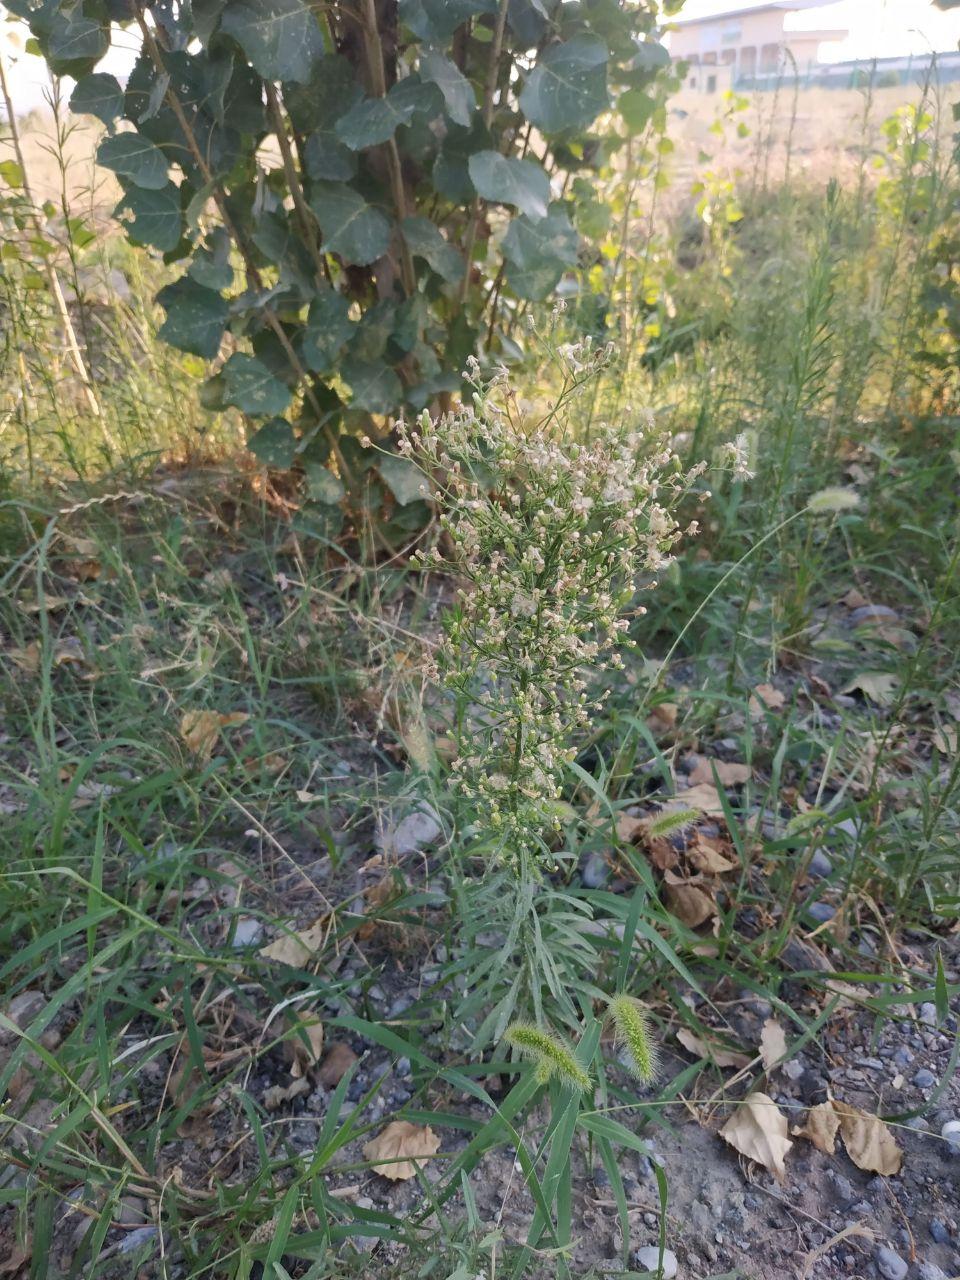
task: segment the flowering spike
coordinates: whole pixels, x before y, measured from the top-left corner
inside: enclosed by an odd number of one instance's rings
[[[647,1017],[638,1001],[626,995],[619,995],[610,999],[608,1006],[610,1016],[615,1028],[617,1041],[626,1047],[632,1060],[633,1070],[641,1081],[648,1082],[655,1077],[657,1070],[657,1054],[649,1034]]]
[[[505,1041],[535,1061],[537,1079],[543,1084],[555,1077],[562,1083],[583,1092],[591,1086],[590,1076],[579,1063],[571,1050],[553,1033],[528,1023],[515,1023],[508,1028],[504,1037]]]
[[[700,812],[693,809],[686,809],[677,811],[670,811],[650,820],[645,827],[645,833],[649,838],[668,837],[694,822],[700,817]]]

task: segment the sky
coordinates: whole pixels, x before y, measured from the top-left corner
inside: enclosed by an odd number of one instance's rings
[[[822,45],[821,56],[824,61],[896,56],[935,50],[956,50],[960,41],[960,7],[947,11],[938,10],[931,0],[832,0],[832,2],[792,16],[788,25],[797,28],[837,28],[850,30],[848,38],[841,42]],[[22,52],[22,25],[2,21],[3,8],[0,4],[0,39],[9,69],[15,108],[19,114],[42,104],[48,81],[42,60]],[[133,36],[118,30],[117,40],[120,47],[113,47],[98,68],[125,78],[132,63]],[[701,17],[735,8],[738,0],[687,0],[682,12],[682,17]]]
[[[787,23],[794,29],[847,29],[850,34],[844,41],[822,45],[820,57],[825,61],[901,56],[929,51],[956,51],[960,40],[960,8],[944,11],[938,9],[931,0],[832,0],[834,1],[791,16]],[[738,0],[687,0],[679,16],[683,18],[701,17],[738,8]]]

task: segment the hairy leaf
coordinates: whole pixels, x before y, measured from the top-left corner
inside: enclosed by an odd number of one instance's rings
[[[224,384],[224,402],[234,405],[242,411],[253,416],[274,415],[282,413],[290,402],[291,391],[259,358],[244,353],[234,353],[222,368]]]
[[[229,312],[229,305],[220,293],[199,284],[187,275],[161,289],[156,300],[168,313],[158,335],[175,348],[209,359],[213,358],[218,354]]]
[[[607,68],[608,54],[604,42],[589,36],[578,36],[564,43],[551,45],[541,54],[520,95],[520,105],[528,120],[547,134],[586,127],[610,104],[607,86]]]
[[[168,185],[168,162],[162,151],[147,138],[136,132],[125,132],[104,138],[98,149],[97,156],[98,163],[146,190],[158,190]]]
[[[349,264],[365,265],[373,262],[387,252],[390,240],[390,221],[380,210],[369,204],[359,192],[348,186],[331,183],[316,183],[314,187],[310,203],[320,222],[324,238],[322,251],[339,254]]]
[[[546,216],[550,195],[549,179],[542,167],[531,161],[505,156],[494,150],[482,150],[470,156],[468,166],[470,178],[478,194],[487,200],[516,206],[523,213],[533,220]]]
[[[268,80],[289,80],[304,83],[309,81],[312,65],[324,52],[323,38],[316,14],[304,0],[228,0],[221,19],[220,30],[234,38],[244,51],[259,74]]]

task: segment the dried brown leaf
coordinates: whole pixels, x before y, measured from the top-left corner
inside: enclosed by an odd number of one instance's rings
[[[864,1112],[848,1104],[834,1100],[833,1106],[839,1116],[840,1130],[848,1153],[851,1159],[859,1168],[886,1176],[898,1174],[902,1163],[903,1153],[889,1128],[878,1116]]]
[[[286,1043],[288,1055],[292,1058],[291,1075],[295,1078],[305,1076],[308,1070],[317,1065],[321,1057],[324,1038],[324,1030],[322,1022],[316,1017],[311,1015],[302,1015]]]
[[[263,1096],[263,1102],[266,1109],[271,1111],[277,1109],[287,1102],[310,1091],[310,1083],[304,1076],[294,1076],[289,1085],[274,1085],[266,1089]]]
[[[307,928],[297,932],[283,935],[258,951],[261,957],[294,967],[303,967],[310,963],[323,948],[328,938],[331,925],[329,915],[324,915]]]
[[[718,791],[712,783],[699,783],[679,793],[664,808],[665,812],[677,809],[696,809],[707,815],[722,816],[724,812],[723,805]]]
[[[840,1122],[840,1118],[832,1103],[828,1101],[810,1109],[804,1125],[794,1127],[792,1131],[794,1136],[806,1138],[818,1149],[828,1155],[835,1155],[835,1141]]]
[[[666,884],[664,889],[666,904],[671,912],[684,924],[692,929],[697,927],[718,914],[716,902],[713,896],[701,886],[692,884],[686,880]]]
[[[181,737],[190,752],[202,761],[207,761],[211,758],[222,728],[244,723],[249,717],[241,712],[224,715],[210,710],[188,711],[181,718],[179,729]]]
[[[749,700],[749,710],[752,717],[757,718],[762,716],[765,709],[776,711],[782,709],[786,701],[785,695],[768,682],[756,686]]]
[[[343,1042],[333,1042],[317,1073],[317,1078],[324,1088],[331,1089],[335,1087],[358,1058],[350,1046]]]
[[[440,1145],[440,1140],[428,1126],[418,1126],[405,1121],[391,1121],[378,1136],[363,1146],[363,1155],[380,1175],[390,1180],[407,1180],[415,1176],[423,1161],[436,1153]]]
[[[719,914],[714,895],[709,888],[693,880],[683,878],[668,869],[664,874],[664,900],[671,912],[684,924],[693,930]]]
[[[721,874],[735,869],[736,863],[724,856],[711,840],[696,836],[687,849],[686,854],[690,862],[697,871],[710,874]]]
[[[778,1022],[772,1018],[768,1018],[764,1023],[761,1034],[759,1050],[764,1071],[768,1072],[776,1065],[784,1059],[787,1053],[787,1046],[785,1032]]]
[[[786,1117],[769,1096],[761,1092],[753,1092],[747,1096],[720,1131],[720,1136],[744,1156],[761,1164],[782,1181],[786,1173],[784,1159],[793,1145],[789,1137]]]
[[[727,787],[741,785],[750,780],[751,769],[745,764],[719,760],[704,756],[698,756],[696,765],[687,775],[691,784],[714,784],[714,769],[722,786]]]
[[[750,1064],[751,1058],[745,1053],[726,1048],[714,1041],[708,1041],[698,1036],[687,1028],[681,1028],[676,1034],[677,1041],[691,1053],[697,1056],[710,1059],[717,1067],[743,1068]]]
[[[651,710],[647,718],[647,724],[654,736],[664,737],[674,731],[676,727],[679,707],[675,703],[663,702]]]

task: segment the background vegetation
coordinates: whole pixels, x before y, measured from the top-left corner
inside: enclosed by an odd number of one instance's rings
[[[77,122],[56,96],[50,140],[54,195],[35,200],[22,154],[0,164],[3,343],[0,383],[0,548],[4,728],[0,779],[2,1050],[3,1231],[29,1274],[119,1275],[142,1263],[161,1275],[272,1276],[580,1274],[572,1225],[582,1149],[605,1169],[633,1264],[622,1165],[705,1071],[712,1086],[733,1037],[722,997],[745,990],[769,1001],[792,1046],[817,1042],[842,997],[884,1024],[931,1002],[943,1016],[958,985],[936,951],[958,920],[957,454],[960,251],[956,124],[934,81],[879,107],[869,85],[843,108],[854,121],[842,169],[802,154],[792,93],[723,101],[696,155],[675,140],[665,81],[624,59],[619,115],[591,98],[591,165],[535,112],[483,124],[547,162],[555,201],[539,220],[564,219],[563,252],[520,264],[509,255],[532,211],[478,216],[478,184],[445,195],[433,175],[403,199],[430,221],[428,254],[405,240],[426,307],[419,337],[438,359],[429,387],[395,346],[402,301],[385,324],[361,253],[318,286],[311,213],[278,198],[290,162],[281,146],[227,195],[288,245],[291,263],[258,245],[268,293],[219,315],[216,345],[171,353],[170,289],[227,293],[244,254],[206,232],[189,267],[131,247],[75,170]],[[583,733],[563,779],[551,870],[515,916],[512,872],[484,861],[482,814],[448,788],[456,728],[446,693],[423,671],[451,590],[407,554],[436,540],[436,511],[379,452],[351,445],[362,502],[314,428],[333,424],[337,444],[368,430],[389,450],[394,381],[438,397],[487,326],[525,423],[543,418],[587,339],[618,354],[565,405],[565,438],[588,446],[601,422],[662,429],[685,465],[709,464],[682,515],[701,524],[630,625],[638,647]],[[275,343],[304,351],[317,301],[337,296],[391,394],[361,405],[340,347],[305,379],[322,406],[278,420],[302,376],[281,370]],[[701,1047],[643,1092],[610,1035],[603,1000],[618,994],[642,1001],[654,1040]],[[283,390],[269,406],[271,446],[243,452],[252,404],[204,363],[230,325],[219,359],[260,361]],[[515,1152],[529,1205],[524,1236],[504,1235],[476,1206],[491,1152]],[[371,210],[390,187],[390,139],[415,152],[416,105],[390,135],[331,141],[331,155],[358,152]],[[121,109],[162,149],[167,83],[155,65],[137,100],[104,114],[107,158]],[[361,1202],[348,1189],[372,1162],[420,1155],[400,1198]],[[278,81],[295,152],[297,77],[245,33],[232,36],[259,74]],[[556,1028],[557,1047],[522,1065],[499,1037],[513,1015]],[[481,116],[496,14],[478,18],[462,69]],[[389,1119],[441,1137],[433,1148],[367,1149]],[[724,867],[674,884],[664,877],[705,841]],[[297,1129],[333,1045],[342,1046],[306,1144]],[[465,87],[448,73],[431,100],[461,130]],[[743,436],[752,480],[723,470],[724,445]],[[166,161],[154,188],[121,171],[124,204],[166,189]],[[766,1063],[751,1057],[729,1100],[762,1086]],[[248,167],[271,126],[260,122],[241,142]],[[813,998],[800,1009],[783,992],[798,972]],[[583,23],[564,40],[593,39],[604,5]],[[915,964],[897,944],[905,929],[925,943]],[[651,830],[674,801],[688,817]],[[661,1208],[668,1204],[670,1171],[656,1169]],[[174,219],[191,216],[182,185]],[[541,5],[516,8],[539,25]]]

